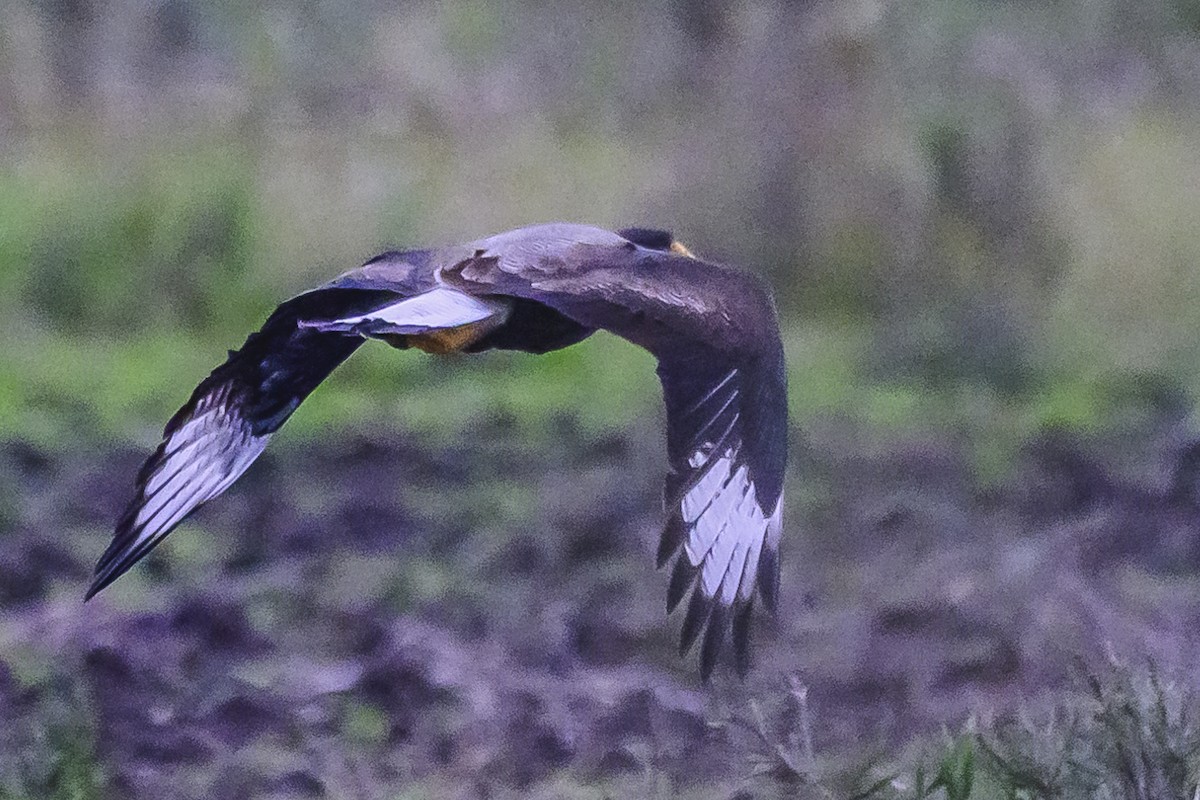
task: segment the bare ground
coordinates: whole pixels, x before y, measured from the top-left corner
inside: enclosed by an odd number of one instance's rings
[[[756,668],[745,683],[723,669],[708,687],[674,650],[678,621],[663,617],[666,577],[651,568],[659,518],[660,441],[650,428],[595,439],[565,421],[535,446],[501,420],[451,446],[427,447],[389,434],[280,444],[233,490],[173,536],[171,544],[90,604],[79,601],[144,452],[127,448],[61,455],[10,442],[0,451],[0,762],[0,791],[38,793],[63,782],[72,759],[96,761],[100,794],[131,798],[354,797],[404,796],[569,796],[590,784],[620,796],[753,796],[752,764],[763,743],[729,718],[746,719],[749,700],[773,708],[792,680],[805,687],[815,749],[850,754],[892,748],[972,714],[999,714],[1054,698],[1075,669],[1115,653],[1178,670],[1196,661],[1200,636],[1200,508],[1193,497],[1188,442],[1167,433],[1132,443],[1114,438],[1085,442],[1053,434],[1031,443],[1009,481],[980,488],[963,450],[947,439],[867,439],[833,422],[795,437],[781,612],[758,625]]]

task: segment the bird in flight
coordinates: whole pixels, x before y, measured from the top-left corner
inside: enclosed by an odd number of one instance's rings
[[[656,556],[660,569],[674,558],[667,598],[668,614],[688,596],[679,652],[686,655],[702,632],[700,675],[707,681],[730,634],[739,673],[747,671],[751,614],[757,594],[772,613],[777,605],[787,414],[783,350],[771,296],[757,280],[740,271],[698,259],[665,231],[635,228],[614,232],[586,225],[553,223],[519,228],[462,245],[382,254],[324,285],[283,302],[242,346],[203,380],[165,427],[162,441],[137,474],[135,495],[116,525],[115,536],[97,564],[88,600],[149,552],[197,507],[223,493],[256,459],[274,434],[310,392],[367,339],[379,339],[397,348],[442,353],[503,349],[543,353],[576,344],[598,329],[609,330],[655,355],[666,407],[669,470],[664,487],[665,522]]]

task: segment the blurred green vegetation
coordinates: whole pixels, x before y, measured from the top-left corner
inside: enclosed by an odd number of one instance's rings
[[[40,700],[36,712],[6,721],[6,749],[0,753],[0,800],[25,800],[29,798],[46,798],[50,800],[96,800],[108,796],[106,788],[108,777],[96,755],[96,736],[92,727],[93,710],[78,687],[59,665],[42,664],[37,667],[38,675],[20,675],[23,686]],[[20,664],[21,655],[15,653],[11,663]]]
[[[1195,719],[1195,695],[1180,681],[1168,679],[1151,663],[1137,667],[1114,661],[1101,670],[1079,672],[1073,686],[1051,705],[1033,704],[998,718],[991,715],[969,719],[962,727],[912,744],[902,756],[826,754],[813,747],[805,688],[796,680],[772,697],[751,700],[747,709],[734,711],[718,725],[746,731],[756,745],[752,759],[758,788],[770,797],[828,797],[887,800],[1032,800],[1100,798],[1189,797],[1197,787],[1196,755],[1200,748],[1200,734]]]
[[[0,356],[0,435],[54,443],[86,436],[146,439],[205,373],[283,298],[328,274],[348,268],[383,243],[411,244],[538,217],[599,215],[602,222],[641,221],[620,205],[640,168],[637,141],[553,129],[506,141],[480,157],[435,136],[362,142],[422,174],[364,201],[344,175],[322,194],[323,174],[373,167],[347,163],[341,130],[262,143],[240,137],[138,135],[133,150],[78,123],[62,133],[24,141],[0,171],[0,302],[6,346]],[[954,427],[978,442],[988,471],[1004,463],[997,450],[1041,427],[1104,428],[1166,401],[1189,406],[1200,339],[1188,312],[1200,273],[1190,267],[1200,252],[1194,118],[1147,109],[1094,132],[1067,115],[1037,143],[1053,180],[1040,187],[1039,218],[978,196],[979,127],[995,112],[959,118],[915,125],[908,133],[930,185],[913,199],[928,204],[918,272],[897,265],[896,232],[863,214],[844,213],[805,251],[769,265],[784,304],[796,419],[836,412],[877,428]],[[540,360],[499,356],[469,367],[367,349],[297,415],[293,428],[369,419],[420,431],[451,432],[469,428],[477,414],[510,414],[534,431],[561,409],[576,411],[590,427],[619,426],[631,410],[650,412],[654,391],[644,356],[612,342],[600,341]],[[445,47],[473,64],[488,53],[483,15],[448,16]],[[522,210],[476,217],[456,194],[486,166],[499,169],[483,192],[495,203],[519,195]],[[997,242],[988,217],[1006,213],[1028,241]],[[540,209],[539,196],[582,195],[562,209]],[[1004,263],[1014,245],[1046,263]],[[431,223],[430,216],[460,210],[453,222]],[[553,188],[569,163],[568,187]],[[721,254],[722,242],[700,240]]]
[[[0,162],[0,434],[56,446],[79,440],[148,442],[194,384],[284,299],[384,248],[450,241],[521,223],[556,218],[669,226],[703,253],[768,273],[781,300],[796,423],[834,415],[879,432],[953,429],[973,444],[983,481],[1001,476],[1020,441],[1046,426],[1097,431],[1191,411],[1200,341],[1190,305],[1200,286],[1196,106],[1183,52],[1196,50],[1191,5],[1171,2],[1128,13],[1116,2],[1045,8],[943,0],[900,10],[864,3],[809,9],[690,3],[600,21],[566,7],[538,35],[480,5],[430,4],[403,11],[338,15],[319,3],[260,12],[175,3],[125,21],[142,34],[87,68],[116,32],[47,7],[13,4],[0,61],[8,138]],[[432,436],[457,435],[485,417],[504,416],[535,434],[556,414],[573,414],[590,430],[621,427],[631,415],[659,413],[648,357],[605,336],[545,358],[428,359],[367,347],[295,415],[292,436],[336,424],[381,424]]]
[[[1153,664],[1137,667],[1115,661],[1102,671],[1080,672],[1073,687],[1051,704],[1034,704],[1000,717],[973,717],[958,728],[911,742],[900,754],[885,754],[870,750],[826,753],[814,747],[805,689],[798,681],[770,696],[761,696],[720,716],[713,726],[747,736],[746,778],[739,784],[763,797],[852,798],[859,800],[1019,800],[1186,797],[1193,793],[1198,779],[1195,756],[1200,749],[1195,696],[1183,682],[1166,678]],[[105,797],[106,770],[96,761],[94,733],[86,724],[87,708],[70,690],[61,664],[29,686],[41,696],[36,713],[21,720],[14,734],[30,751],[0,776],[0,799],[19,800],[32,797],[77,800]],[[645,774],[595,781],[568,769],[529,789],[522,796],[595,798],[662,794],[698,800],[729,796],[730,786],[695,787],[682,791],[648,762]],[[388,715],[371,705],[347,700],[342,707],[340,736],[365,753],[384,743],[389,733]],[[441,797],[449,790],[444,776],[434,775],[426,781],[408,783],[400,797]]]
[[[1042,430],[1146,432],[1165,420],[1190,422],[1200,384],[1200,329],[1193,306],[1200,293],[1200,5],[1189,0],[1029,3],[929,0],[901,4],[678,1],[651,7],[622,0],[600,16],[587,7],[425,2],[349,9],[323,0],[258,7],[178,1],[122,5],[7,1],[0,10],[0,437],[51,450],[151,444],[194,385],[286,298],[387,248],[455,241],[550,218],[669,227],[699,253],[766,274],[778,296],[789,364],[794,445],[828,419],[883,438],[931,433],[965,442],[981,485],[1005,480],[1023,443]],[[662,413],[650,356],[603,333],[575,348],[537,358],[515,354],[438,358],[367,346],[304,404],[280,437],[282,445],[339,426],[385,428],[441,442],[469,437],[501,418],[536,443],[565,415],[596,436]],[[1115,687],[1073,705],[1083,740],[1055,728],[962,734],[907,759],[885,786],[838,763],[804,774],[784,761],[783,792],[835,786],[850,796],[1040,797],[1076,795],[1037,788],[1019,774],[1050,784],[1055,758],[1075,751],[1116,775],[1123,743],[1191,741],[1192,730],[1161,713],[1163,692],[1120,677]],[[0,781],[0,796],[95,797],[101,778],[90,731],[53,719],[39,735],[40,772],[19,790]],[[501,479],[479,483],[480,528],[511,526],[531,513],[529,490]],[[398,606],[447,592],[446,567],[417,559],[388,598]],[[376,709],[348,704],[341,733],[363,743],[384,735]],[[340,583],[373,579],[365,565],[347,560]],[[147,578],[137,570],[122,580],[133,605]],[[20,679],[48,682],[34,663]]]
[[[1062,278],[1028,311],[1023,331],[972,296],[993,282],[983,266],[961,276],[981,247],[971,227],[946,215],[935,241],[952,270],[938,286],[935,305],[881,309],[869,272],[884,254],[873,230],[838,229],[822,261],[791,268],[821,274],[813,300],[783,306],[793,414],[800,426],[817,416],[837,415],[878,431],[954,429],[976,445],[983,478],[999,477],[1020,441],[1046,426],[1098,430],[1189,408],[1196,381],[1189,367],[1200,340],[1187,320],[1200,235],[1190,221],[1200,177],[1171,171],[1185,160],[1186,128],[1151,119],[1137,122],[1119,142],[1105,141],[1076,153],[1078,174],[1063,188],[1063,225],[1070,225],[1073,257]],[[319,257],[302,260],[305,242],[293,242],[281,252],[273,221],[284,214],[258,180],[262,161],[244,149],[211,142],[170,150],[152,148],[118,171],[78,143],[51,147],[0,172],[0,304],[6,345],[0,353],[0,435],[54,446],[76,441],[149,440],[195,384],[284,298],[370,254],[361,241],[336,267],[324,268]],[[650,357],[603,334],[579,347],[537,359],[516,355],[437,359],[367,347],[303,407],[289,427],[303,434],[335,424],[377,423],[436,436],[457,434],[494,415],[511,419],[534,434],[557,414],[574,414],[588,430],[622,427],[631,416],[659,413]],[[983,292],[999,303],[1017,301],[1000,288]],[[961,294],[963,308],[945,305],[946,295]],[[363,234],[366,241],[388,241],[383,231]],[[311,249],[318,256],[329,247],[317,236]]]

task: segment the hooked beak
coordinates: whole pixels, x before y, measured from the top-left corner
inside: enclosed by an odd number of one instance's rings
[[[670,251],[679,255],[690,258],[695,258],[694,254],[685,246],[681,243],[673,240],[670,246]]]

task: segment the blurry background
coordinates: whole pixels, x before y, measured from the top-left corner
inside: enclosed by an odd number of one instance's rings
[[[1193,0],[817,2],[675,0],[664,4],[385,3],[0,0],[0,720],[0,797],[91,796],[327,796],[603,796],[721,796],[816,784],[841,787],[912,769],[931,730],[1066,696],[1073,660],[1151,656],[1164,671],[1194,661],[1200,617],[1200,546],[1191,422],[1200,364],[1200,5]],[[786,334],[793,424],[784,614],[763,629],[755,676],[702,688],[661,613],[666,577],[651,570],[663,459],[659,394],[649,356],[604,335],[557,355],[436,359],[368,346],[305,404],[242,483],[175,533],[153,558],[85,608],[78,601],[141,461],[190,389],[285,298],[390,247],[449,242],[550,219],[669,228],[696,252],[762,273],[774,285]],[[789,767],[744,718],[751,696],[759,709],[779,703],[780,742],[817,741]],[[766,758],[767,788],[751,773]]]

